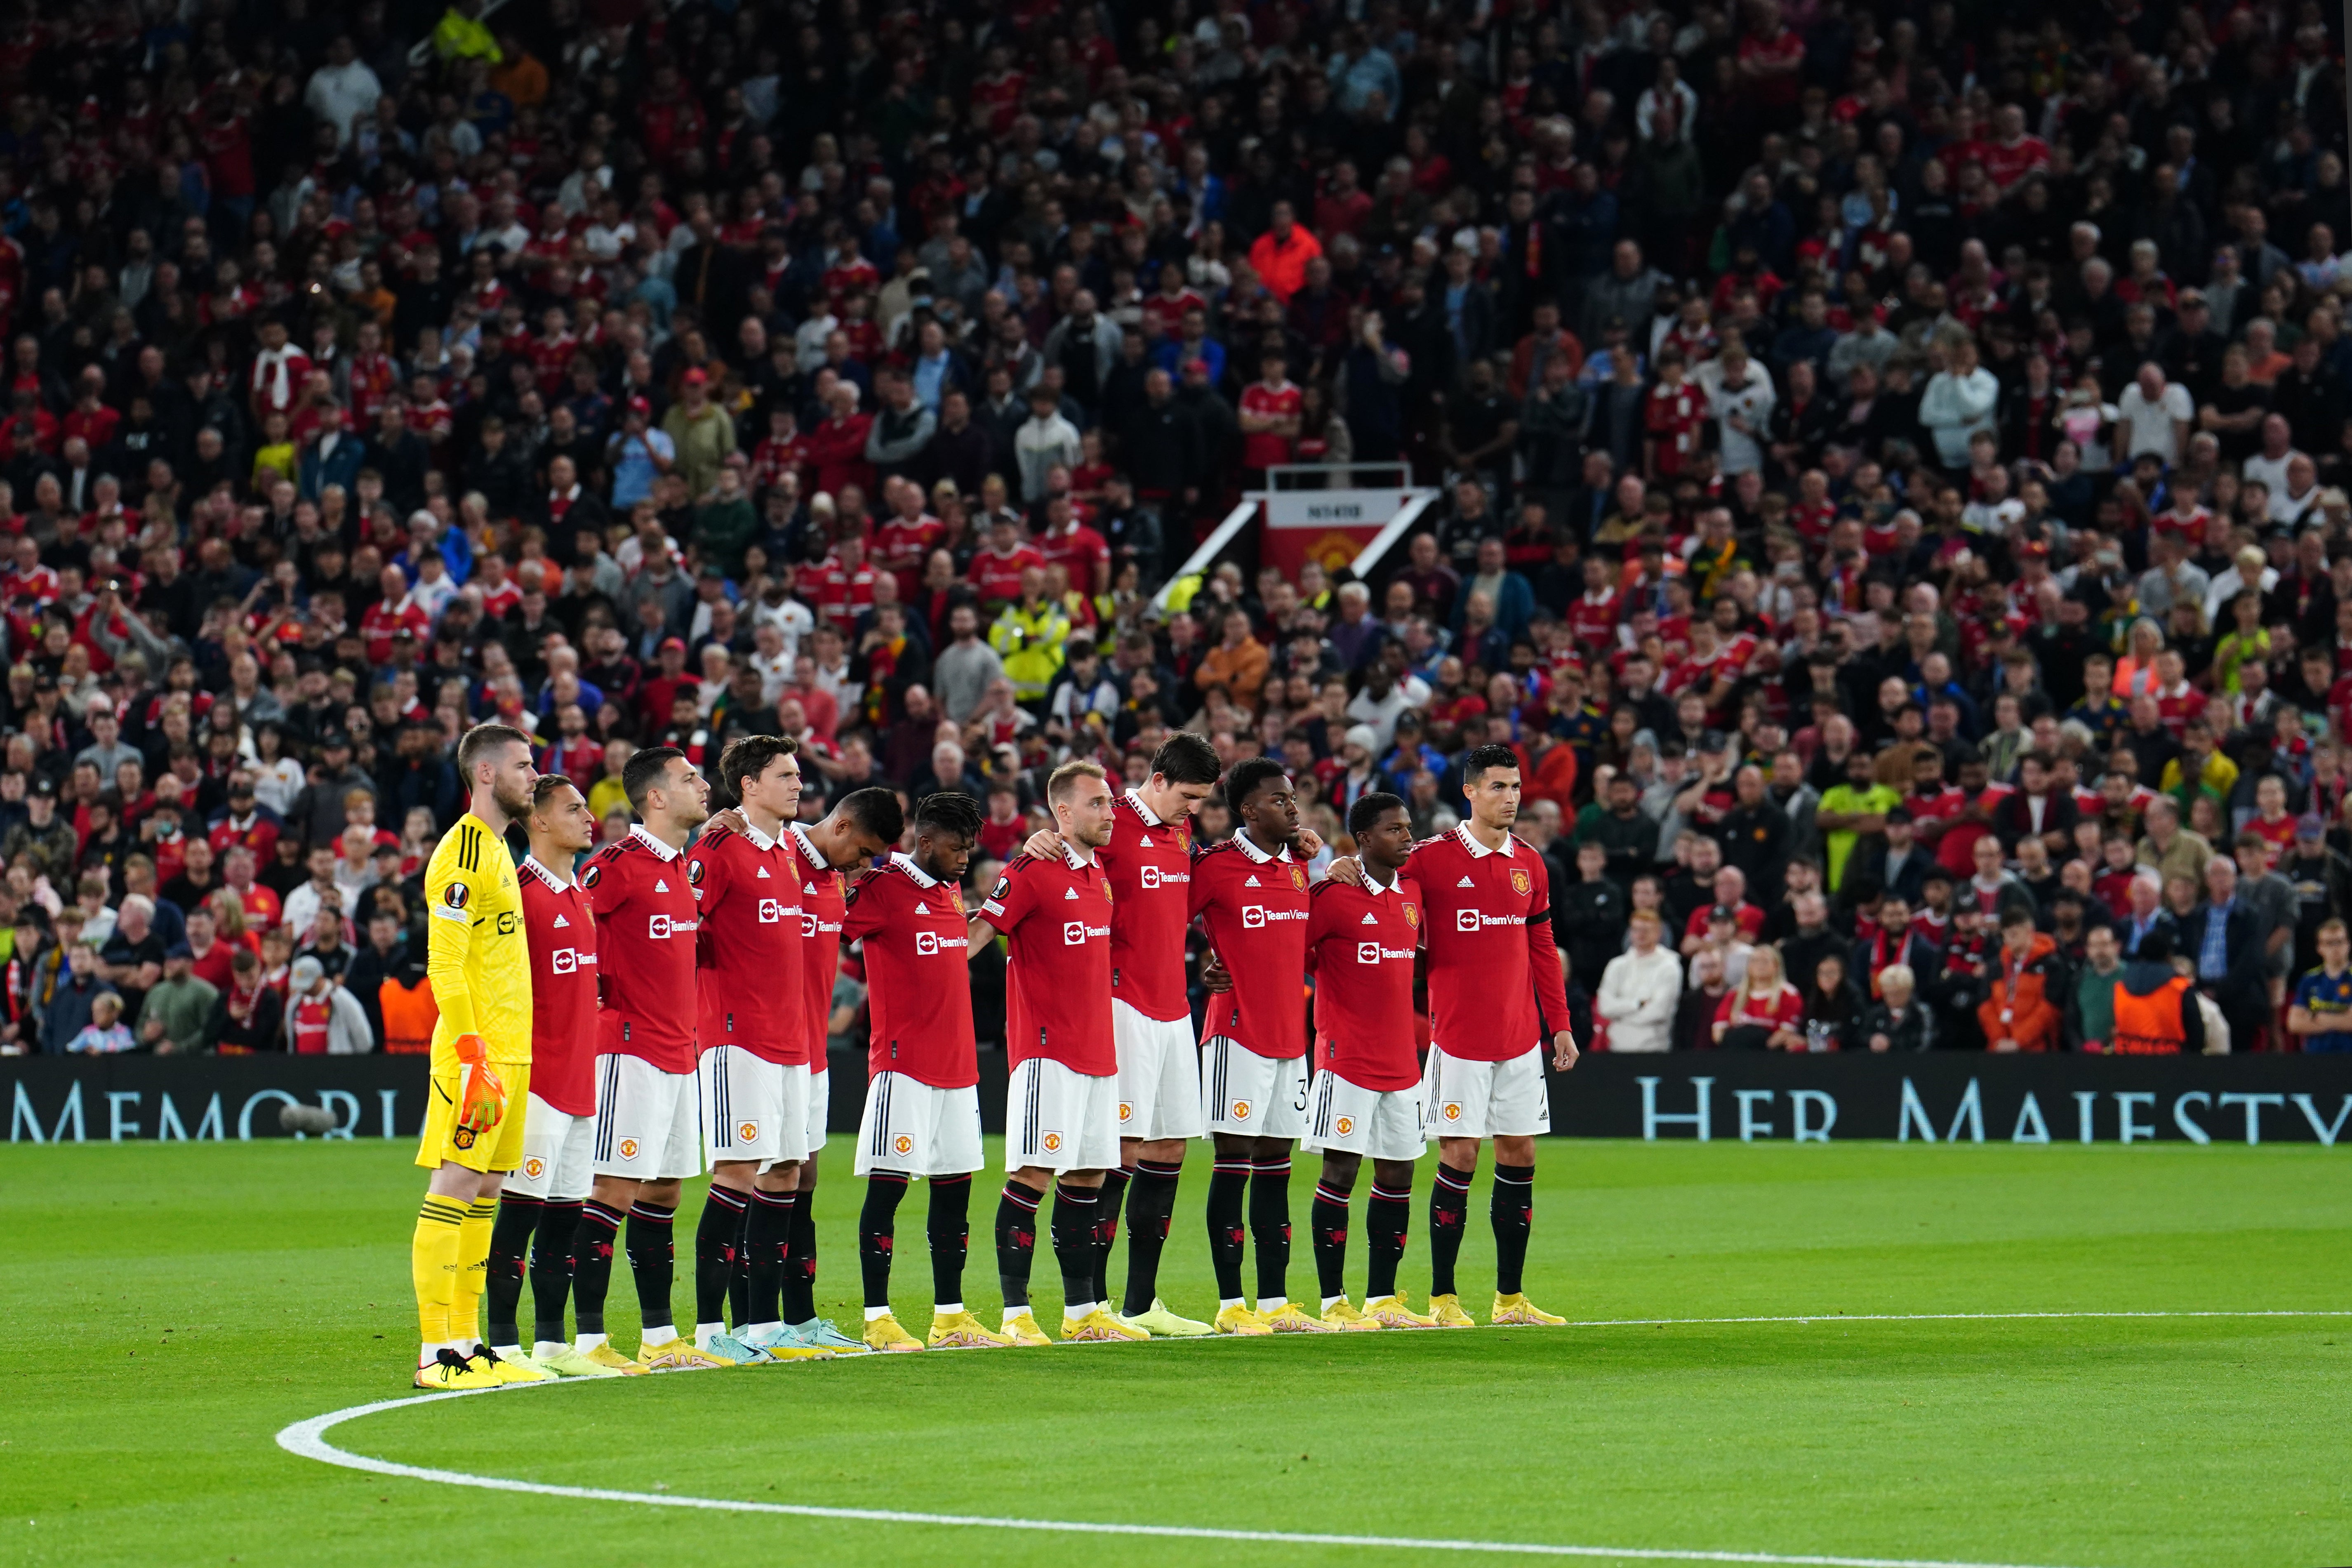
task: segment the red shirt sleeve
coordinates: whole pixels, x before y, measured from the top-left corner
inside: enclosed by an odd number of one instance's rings
[[[1546,1042],[1570,1027],[1560,954],[1554,942],[1549,907],[1549,872],[1541,855],[1534,853],[1531,857],[1538,894],[1527,919],[1526,929],[1530,973]]]
[[[1009,935],[1034,906],[1034,891],[1027,879],[1014,876],[1013,868],[1008,868],[980,908],[979,916],[999,931]]]
[[[878,870],[867,870],[850,886],[840,940],[845,943],[862,940],[885,928],[887,923],[887,900],[882,889],[885,874]]]

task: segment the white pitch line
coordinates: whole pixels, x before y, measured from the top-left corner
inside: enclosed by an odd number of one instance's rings
[[[416,1466],[352,1453],[329,1442],[324,1434],[345,1422],[381,1413],[521,1389],[604,1381],[566,1378],[558,1384],[425,1394],[372,1402],[296,1422],[276,1434],[278,1445],[291,1454],[337,1467],[391,1477],[506,1492],[680,1509],[898,1524],[1317,1546],[1365,1547],[1590,1559],[1761,1564],[1782,1568],[2030,1568],[2026,1565],[1855,1556],[1475,1541],[1048,1520],[831,1507],[694,1497],[543,1483]],[[1880,1321],[1954,1321],[2082,1319],[2339,1318],[2352,1316],[2352,1310],[2252,1310],[1904,1314],[1827,1314],[1798,1316],[1587,1321],[1568,1326],[1592,1328]]]

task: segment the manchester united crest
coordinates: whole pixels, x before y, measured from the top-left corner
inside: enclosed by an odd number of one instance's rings
[[[1522,869],[1515,868],[1509,872],[1510,883],[1515,893],[1523,897],[1527,896],[1531,889],[1531,880],[1528,872]]]
[[[1402,905],[1402,915],[1410,927],[1417,928],[1419,920],[1417,909],[1415,905],[1408,901]]]
[[[1289,877],[1295,890],[1304,891],[1307,885],[1307,875],[1303,868],[1295,865],[1289,868]]]

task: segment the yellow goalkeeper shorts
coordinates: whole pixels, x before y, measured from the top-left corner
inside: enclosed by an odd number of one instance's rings
[[[415,1164],[431,1170],[453,1163],[478,1173],[509,1173],[518,1168],[523,1156],[525,1112],[529,1096],[530,1068],[529,1063],[492,1063],[507,1090],[506,1112],[494,1127],[478,1132],[459,1124],[457,1100],[462,1068],[451,1056],[445,1063],[437,1051],[430,1079],[427,1112]]]

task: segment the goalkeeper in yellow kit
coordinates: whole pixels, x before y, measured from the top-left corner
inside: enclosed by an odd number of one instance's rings
[[[515,728],[491,722],[469,730],[457,745],[457,772],[470,793],[470,808],[440,840],[426,869],[427,968],[439,1013],[432,1041],[428,1108],[417,1163],[432,1173],[413,1241],[412,1265],[423,1341],[414,1384],[436,1391],[488,1388],[509,1383],[546,1381],[550,1374],[495,1357],[479,1338],[478,1316],[499,1187],[521,1159],[531,1047],[531,984],[515,864],[503,838],[509,824],[529,814],[536,775],[528,738]]]

